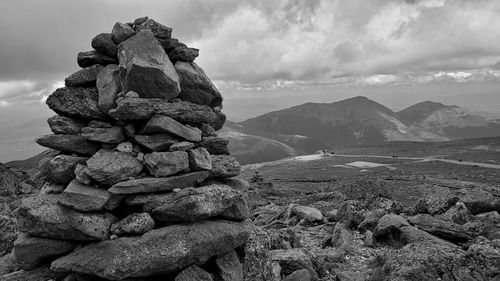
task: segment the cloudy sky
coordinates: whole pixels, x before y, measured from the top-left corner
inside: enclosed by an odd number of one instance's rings
[[[90,40],[98,33],[109,32],[116,21],[126,22],[147,15],[174,29],[173,36],[201,50],[197,62],[214,81],[226,98],[225,109],[231,120],[238,120],[271,110],[310,101],[331,102],[356,95],[365,95],[394,109],[401,109],[416,102],[430,99],[468,107],[473,110],[500,111],[500,0],[284,0],[167,0],[148,1],[100,0],[75,1],[59,0],[18,0],[0,2],[0,123],[26,122],[49,114],[43,101],[50,92],[61,86],[65,77],[77,70],[76,53],[90,49]]]

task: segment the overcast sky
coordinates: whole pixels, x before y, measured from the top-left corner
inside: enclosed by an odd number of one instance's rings
[[[0,119],[7,113],[23,112],[21,118],[29,118],[46,111],[42,100],[54,89],[61,86],[65,77],[77,70],[76,56],[79,51],[90,50],[90,40],[98,33],[109,32],[116,21],[126,22],[147,15],[174,29],[173,36],[201,50],[197,62],[214,81],[226,99],[226,108],[231,119],[239,120],[260,111],[238,114],[243,105],[254,104],[261,112],[312,100],[330,102],[354,95],[366,95],[391,107],[403,107],[418,101],[430,99],[466,106],[472,109],[493,111],[500,107],[500,1],[496,0],[271,0],[208,0],[204,1],[186,0],[153,1],[95,0],[79,1],[57,0],[7,0],[0,3]],[[288,94],[291,98],[283,101]]]

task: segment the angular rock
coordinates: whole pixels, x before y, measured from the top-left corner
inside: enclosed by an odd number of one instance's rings
[[[167,27],[147,17],[143,17],[143,18],[136,19],[134,22],[134,28],[138,33],[142,30],[150,30],[154,36],[155,37],[162,39],[171,38],[172,28]]]
[[[44,266],[28,271],[20,270],[4,275],[0,275],[1,281],[29,281],[52,280],[56,280],[57,275],[53,272],[46,266]]]
[[[451,192],[448,188],[437,188],[433,193],[428,194],[421,200],[416,204],[415,209],[418,213],[428,213],[432,215],[437,214],[441,214],[447,211],[451,207],[459,200],[457,196]]]
[[[485,190],[481,188],[468,188],[459,190],[459,194],[460,202],[461,200],[473,215],[474,215],[491,211],[500,211],[500,196],[496,196]]]
[[[211,157],[208,151],[204,148],[195,148],[197,149],[192,149],[188,151],[189,159],[189,165],[190,169],[194,171],[207,170],[211,170],[212,168],[212,162]]]
[[[278,262],[282,269],[281,273],[285,276],[289,275],[298,270],[306,269],[317,278],[317,274],[316,273],[312,262],[309,256],[305,253],[303,249],[297,248],[299,249],[281,250],[282,249],[268,251],[272,261]]]
[[[92,180],[88,175],[87,172],[87,167],[86,165],[78,164],[75,169],[74,171],[76,180],[84,184],[89,185],[91,184]]]
[[[117,145],[116,150],[121,152],[128,153],[132,153],[134,150],[133,144],[129,142],[121,142],[121,143]]]
[[[182,125],[182,124],[167,116],[155,115],[148,121],[141,132],[141,134],[167,133],[181,138],[190,141],[197,142],[201,141],[201,130],[188,126]]]
[[[126,181],[118,183],[112,186],[108,191],[115,194],[129,194],[146,193],[167,191],[171,191],[177,188],[184,188],[194,186],[204,181],[208,176],[208,172],[206,171],[199,172],[189,173],[177,176],[173,176],[165,178],[143,178]]]
[[[180,78],[181,90],[179,97],[183,100],[197,104],[206,105],[213,107],[222,105],[222,96],[201,68],[196,65],[198,64],[181,61],[175,62],[175,68]],[[177,47],[174,52],[178,49]]]
[[[475,235],[465,226],[459,225],[452,222],[442,220],[438,219],[426,214],[421,214],[423,215],[418,215],[408,218],[408,221],[413,225],[425,231],[442,238],[452,241],[461,241],[463,242],[472,239]]]
[[[321,212],[317,209],[312,207],[295,205],[292,209],[292,214],[296,216],[301,220],[303,219],[308,222],[319,222],[323,220],[323,216]]]
[[[0,215],[0,256],[10,252],[16,239],[18,228],[17,223],[15,218],[8,216],[4,215]]]
[[[56,239],[34,237],[24,233],[20,233],[14,244],[13,252],[19,265],[25,270],[30,270],[40,266],[49,261],[65,254],[73,250],[76,246],[75,242]]]
[[[122,83],[123,92],[133,91],[138,93],[141,98],[160,98],[165,100],[169,100],[178,96],[180,92],[180,88],[179,77],[168,57],[158,41],[153,37],[153,33],[147,30],[139,32],[119,45],[118,53],[120,64],[120,75]]]
[[[112,233],[120,236],[125,235],[140,235],[147,232],[151,230],[155,227],[155,223],[153,219],[149,213],[134,213],[121,220],[111,226],[110,231]]]
[[[474,221],[474,217],[467,208],[463,202],[457,202],[457,203],[440,216],[439,217],[445,220],[451,221],[460,225],[462,225],[466,223]]]
[[[61,115],[77,119],[97,119],[104,120],[108,117],[98,108],[98,94],[95,88],[64,87],[66,88],[59,88],[48,97],[46,103],[50,109]]]
[[[233,250],[223,255],[219,256],[215,259],[215,263],[217,267],[217,272],[219,276],[221,281],[243,281],[243,271],[242,266],[239,260],[238,256],[234,250]]]
[[[92,50],[93,51],[89,51],[83,52],[78,53],[77,60],[78,65],[83,68],[98,64],[105,66],[105,65],[112,64],[117,64],[119,60],[115,57],[111,57]]]
[[[376,226],[377,225],[379,220],[387,213],[384,209],[375,209],[377,210],[370,211],[365,214],[365,217],[363,221],[358,225],[358,229],[362,231],[371,230],[373,230]]]
[[[68,87],[92,87],[96,85],[97,74],[102,70],[103,66],[97,64],[82,69],[70,75],[70,76],[65,79],[65,86]]]
[[[294,271],[294,272],[284,278],[283,281],[311,281],[312,279],[310,272],[306,269],[302,269],[300,270]]]
[[[125,138],[123,131],[121,126],[114,126],[110,128],[98,128],[86,127],[82,128],[81,136],[86,139],[90,141],[101,142],[99,143],[116,144],[122,142]]]
[[[156,177],[164,177],[178,173],[189,169],[189,160],[187,152],[179,151],[173,152],[154,152],[150,154],[145,154],[144,160],[146,167],[150,173],[152,175]]]
[[[173,222],[196,221],[218,216],[231,220],[243,220],[249,216],[248,204],[246,196],[242,193],[227,186],[214,184],[200,187],[183,189],[178,192],[168,193],[155,198],[143,206],[143,210],[151,214],[156,220],[168,222]],[[233,212],[225,212],[230,209]]]
[[[119,44],[124,41],[136,34],[135,30],[131,27],[129,25],[118,22],[113,26],[113,28],[111,33],[111,37],[114,42],[114,43]]]
[[[168,134],[156,134],[152,135],[135,135],[134,137],[135,141],[148,150],[155,152],[159,152],[168,151],[171,146],[179,142],[178,139]]]
[[[159,99],[130,98],[126,98],[117,102],[117,107],[109,112],[109,115],[118,120],[142,120],[149,119],[155,115],[162,115],[167,116],[183,124],[188,124],[192,126],[200,126],[205,122],[217,130],[221,129],[227,117],[221,111],[215,111],[211,108],[209,106],[199,105],[187,102],[180,102],[172,103]]]
[[[175,48],[168,54],[171,61],[174,62],[184,62],[191,63],[198,57],[199,53],[199,49],[194,48],[190,48],[182,46],[183,47],[179,47]]]
[[[67,155],[59,155],[49,160],[46,167],[48,174],[48,179],[53,182],[57,184],[66,185],[70,183],[75,177],[74,170],[78,164],[83,164],[89,159],[86,157],[79,157]]]
[[[129,179],[138,175],[143,170],[143,164],[133,156],[129,154],[116,151],[112,151],[100,150],[87,161],[87,169],[86,173],[92,178],[98,182],[105,185],[112,185]]]
[[[118,65],[114,64],[110,64],[104,68],[98,73],[96,82],[96,86],[99,94],[98,101],[98,108],[102,111],[106,113],[116,106],[115,102],[117,95],[121,92],[122,88],[120,78],[120,69]]]
[[[51,130],[54,134],[73,135],[77,135],[81,132],[81,128],[85,127],[85,123],[80,121],[75,120],[68,117],[57,115],[54,116],[49,118],[47,121]]]
[[[110,57],[116,57],[118,52],[118,48],[115,42],[113,41],[112,36],[110,33],[100,33],[92,39],[91,44],[92,48],[93,48],[99,53],[106,55]]]
[[[51,265],[51,269],[57,272],[74,272],[93,275],[112,280],[119,280],[131,277],[140,277],[165,274],[178,271],[193,264],[204,264],[210,257],[226,253],[244,244],[249,237],[249,233],[245,224],[223,221],[204,221],[187,225],[174,225],[152,230],[139,237],[125,237],[101,242],[88,245],[64,257],[55,260]]]
[[[59,195],[37,195],[39,196],[22,199],[19,209],[16,211],[19,225],[19,230],[34,236],[70,240],[88,241],[95,240],[104,240],[109,238],[109,229],[111,225],[116,219],[114,216],[108,213],[82,213],[62,206],[57,203]]]
[[[176,276],[175,281],[213,281],[213,279],[209,273],[199,267],[195,265],[192,265],[183,270]]]
[[[179,42],[179,40],[174,38],[166,38],[162,39],[158,38],[157,39],[165,51],[169,54],[176,48],[180,47],[181,48],[188,48],[186,47],[188,46],[183,43]]]
[[[82,155],[91,155],[97,152],[101,147],[101,145],[97,143],[89,141],[79,136],[73,135],[46,135],[36,139],[36,143],[42,146],[69,153],[74,153]]]
[[[206,148],[211,155],[229,155],[230,153],[228,148],[229,140],[219,137],[203,137],[201,142],[200,142],[196,144],[198,147],[202,147]]]
[[[193,143],[184,141],[182,142],[176,143],[171,146],[170,145],[169,151],[187,151],[195,147],[195,146]]]
[[[341,222],[350,228],[357,228],[360,223],[365,219],[365,205],[361,201],[357,200],[348,200],[343,202],[338,210],[337,215],[337,221]]]
[[[210,170],[210,178],[228,178],[236,176],[240,174],[241,168],[239,163],[234,157],[225,155],[212,155],[212,170]]]
[[[110,128],[114,126],[110,123],[98,120],[93,120],[88,123],[87,127],[94,128]]]
[[[216,131],[210,125],[206,124],[202,124],[200,128],[200,129],[202,132],[202,137],[209,137],[216,136]]]
[[[83,211],[96,211],[106,209],[110,210],[118,206],[119,200],[117,200],[117,196],[110,193],[104,189],[99,188],[86,185],[81,183],[76,180],[73,180],[59,197],[57,202],[62,205],[76,210]]]
[[[409,226],[409,224],[406,219],[398,215],[392,214],[389,214],[385,215],[379,220],[377,225],[374,231],[374,235],[377,236],[381,236],[386,235],[390,233],[395,230],[397,230],[404,226]]]
[[[63,192],[65,188],[65,186],[64,185],[60,185],[48,182],[46,182],[40,189],[40,190],[39,194],[59,194]]]

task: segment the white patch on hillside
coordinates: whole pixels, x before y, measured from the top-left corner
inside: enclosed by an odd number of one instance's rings
[[[299,156],[292,158],[293,160],[304,161],[311,161],[318,160],[324,157],[326,155],[320,154],[314,154],[312,155],[307,155]]]
[[[405,134],[408,132],[408,127],[402,123],[402,122],[391,116],[387,114],[382,112],[378,112],[379,114],[380,115],[395,125],[397,129],[400,133]]]
[[[389,165],[377,163],[371,162],[359,161],[355,161],[350,163],[348,163],[344,165],[360,168],[369,168],[384,167]]]

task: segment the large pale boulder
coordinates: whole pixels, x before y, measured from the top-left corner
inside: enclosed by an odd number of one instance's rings
[[[86,185],[81,183],[76,180],[73,180],[60,195],[58,199],[58,203],[64,206],[81,211],[96,211],[106,209],[115,209],[123,197],[118,196],[110,193],[104,189]]]
[[[108,213],[82,213],[62,206],[58,204],[58,195],[37,195],[39,196],[26,198],[22,200],[20,205],[16,212],[20,231],[25,232],[34,236],[70,240],[79,240],[83,241],[96,240],[104,240],[109,238],[109,229],[111,225],[116,219],[114,216]]]
[[[178,188],[192,187],[204,181],[208,176],[208,171],[202,171],[198,172],[190,173],[164,178],[141,178],[120,182],[112,186],[108,191],[115,194],[129,194],[146,193],[168,191]]]
[[[110,110],[115,107],[115,101],[118,94],[121,90],[120,69],[118,65],[114,64],[110,64],[102,69],[98,74],[96,80],[96,84],[99,95],[98,100],[98,108],[102,111],[107,113]]]
[[[99,65],[94,65],[82,69],[72,74],[68,77],[65,80],[65,86],[68,87],[91,87],[96,85],[97,74],[102,70],[103,66]]]
[[[48,120],[47,121],[52,132],[55,134],[78,135],[81,131],[81,129],[85,126],[85,122],[84,122],[67,117],[59,115],[55,115],[55,116],[48,118]]]
[[[177,151],[173,152],[154,152],[150,154],[145,155],[144,160],[146,167],[151,174],[156,177],[164,177],[178,173],[189,169],[189,162],[188,153],[183,151]]]
[[[51,269],[57,272],[73,272],[94,275],[111,280],[121,280],[126,278],[165,274],[178,271],[193,264],[203,264],[213,256],[224,254],[244,244],[249,236],[249,232],[245,224],[225,221],[204,221],[191,224],[174,225],[152,230],[139,237],[125,237],[101,242],[88,245],[64,257],[57,259],[51,265]]]
[[[179,75],[181,86],[181,92],[179,97],[183,100],[198,104],[207,105],[214,107],[222,105],[222,97],[220,93],[200,67],[195,63],[179,61],[175,65],[175,69]]]
[[[101,112],[98,106],[98,94],[95,88],[66,87],[64,88],[59,88],[47,98],[46,103],[52,110],[61,115],[78,119],[100,119],[104,120],[108,117],[102,112]]]
[[[197,142],[201,141],[201,130],[193,127],[184,125],[169,117],[160,115],[155,115],[148,121],[140,133],[143,134],[167,133],[189,141]]]
[[[122,87],[124,92],[134,91],[138,93],[139,97],[148,98],[160,98],[165,100],[169,100],[178,96],[180,92],[180,85],[178,75],[168,57],[158,41],[154,37],[153,33],[148,30],[142,30],[119,45],[118,54],[120,65],[120,75],[122,79]]]
[[[36,139],[36,143],[42,146],[53,149],[69,153],[74,153],[82,155],[91,155],[97,152],[101,147],[101,145],[95,142],[89,141],[79,136],[73,135],[46,135]]]
[[[143,165],[140,161],[130,154],[117,151],[100,150],[87,161],[87,167],[86,174],[98,182],[105,185],[112,185],[129,179],[138,175],[142,171]]]

